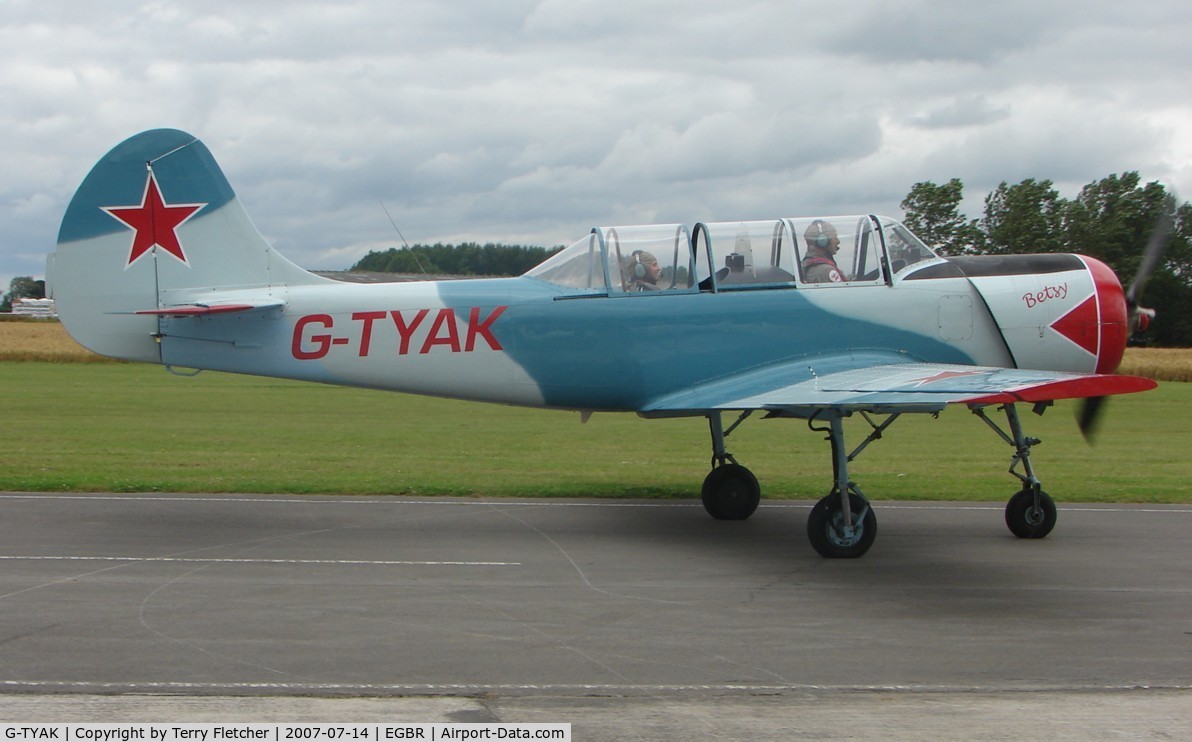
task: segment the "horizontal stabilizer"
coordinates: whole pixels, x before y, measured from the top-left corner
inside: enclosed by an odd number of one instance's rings
[[[206,316],[215,314],[232,313],[266,309],[281,308],[285,303],[278,301],[257,303],[201,304],[180,305],[149,310],[139,310],[133,313],[140,315],[150,315],[176,317]]]

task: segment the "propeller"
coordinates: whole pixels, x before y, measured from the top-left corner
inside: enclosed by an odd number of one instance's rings
[[[1128,335],[1145,331],[1156,314],[1154,309],[1142,306],[1139,302],[1147,281],[1162,259],[1174,222],[1175,198],[1169,193],[1165,198],[1161,211],[1144,249],[1137,273],[1125,293],[1128,316]],[[1094,442],[1106,397],[1091,397],[1085,399],[1078,413],[1078,426],[1084,438],[1090,443]]]
[[[1079,409],[1077,421],[1079,429],[1086,442],[1094,444],[1099,427],[1100,416],[1107,398],[1103,396],[1085,398]]]
[[[1143,256],[1134,279],[1125,294],[1128,312],[1130,334],[1145,330],[1155,315],[1154,310],[1139,305],[1139,299],[1151,274],[1159,263],[1165,250],[1173,225],[1173,204],[1167,199],[1144,250]]]

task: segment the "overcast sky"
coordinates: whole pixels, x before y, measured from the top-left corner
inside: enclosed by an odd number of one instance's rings
[[[0,0],[0,279],[5,290],[13,275],[42,276],[68,199],[97,158],[141,129],[182,128],[205,140],[264,235],[297,264],[313,269],[344,269],[366,252],[399,244],[382,202],[410,243],[475,241],[549,245],[569,243],[597,225],[738,220],[804,215],[872,212],[901,217],[899,204],[916,181],[964,181],[968,217],[980,217],[983,196],[1002,182],[1050,178],[1067,198],[1093,180],[1132,169],[1172,187],[1187,201],[1192,190],[1192,4],[1175,0],[1000,0],[994,3],[881,0],[751,2],[747,0],[375,0],[337,3],[290,0],[202,0],[198,2]]]

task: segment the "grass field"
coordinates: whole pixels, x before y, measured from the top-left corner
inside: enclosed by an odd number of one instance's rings
[[[149,365],[0,362],[0,401],[6,438],[0,449],[0,491],[218,492],[677,497],[696,496],[711,452],[703,419],[644,421],[632,415],[597,414],[585,425],[575,413],[522,409],[206,372],[194,378],[181,378]],[[1192,502],[1192,459],[1188,455],[1192,383],[1163,383],[1158,391],[1112,399],[1097,448],[1088,448],[1074,428],[1074,405],[1061,403],[1041,418],[1027,414],[1028,433],[1046,441],[1035,449],[1035,464],[1050,494],[1063,501]],[[937,420],[919,415],[905,417],[856,461],[852,474],[873,499],[1005,500],[1018,486],[1006,472],[1012,450],[963,408],[948,410]],[[757,474],[766,497],[814,498],[826,493],[831,475],[827,443],[800,421],[750,420],[729,439],[730,449]],[[859,419],[848,420],[852,441],[864,435]]]
[[[0,322],[0,361],[38,361],[49,362],[110,363],[115,362],[93,353],[76,344],[57,321],[12,320]],[[1135,374],[1166,381],[1192,381],[1192,349],[1129,348],[1119,373]]]

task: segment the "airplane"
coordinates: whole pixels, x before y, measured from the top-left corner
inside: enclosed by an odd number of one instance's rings
[[[807,535],[813,549],[825,558],[857,558],[869,551],[877,532],[876,514],[849,472],[849,463],[905,413],[937,414],[949,405],[965,405],[1013,449],[1010,471],[1018,487],[1005,508],[1005,524],[1020,539],[1042,539],[1056,524],[1057,509],[1035,472],[1019,405],[1041,413],[1057,399],[1090,399],[1153,389],[1151,379],[1115,374],[1130,334],[1154,316],[1137,302],[1145,274],[1127,291],[1104,262],[1074,254],[941,257],[895,219],[874,215],[789,217],[731,222],[597,227],[520,277],[373,284],[351,283],[313,274],[284,258],[258,232],[206,145],[187,132],[161,128],[134,135],[108,152],[86,176],[64,213],[56,248],[47,258],[47,288],[65,328],[80,344],[101,355],[175,368],[222,371],[523,406],[579,411],[584,421],[594,412],[630,412],[646,418],[706,417],[711,439],[710,470],[701,487],[701,503],[715,520],[743,520],[753,515],[762,493],[757,479],[725,446],[730,435],[749,417],[800,419],[830,441],[831,488],[807,516]],[[856,414],[871,431],[852,451],[847,447],[843,421]]]

